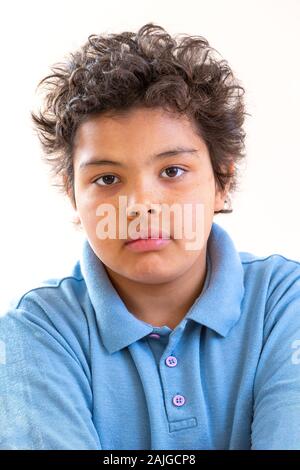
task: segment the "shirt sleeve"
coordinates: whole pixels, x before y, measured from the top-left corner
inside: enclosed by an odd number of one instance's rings
[[[92,420],[92,394],[90,382],[83,368],[65,338],[63,338],[54,326],[43,320],[35,321],[35,316],[19,308],[10,311],[0,319],[0,449],[53,450],[72,449],[96,450],[101,449],[99,438]]]
[[[265,319],[264,342],[257,369],[254,386],[254,405],[251,437],[252,441],[251,450],[300,450],[300,444],[300,269],[298,264],[296,269],[291,270],[272,291],[267,304]]]

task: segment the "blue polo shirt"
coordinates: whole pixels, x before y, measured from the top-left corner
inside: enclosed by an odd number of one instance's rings
[[[112,284],[102,263],[85,240],[80,258],[65,277],[47,280],[13,301],[9,310],[0,320],[0,449],[167,449],[300,449],[300,263],[276,254],[266,257],[258,257],[250,253],[237,251],[228,233],[214,222],[208,241],[207,257],[208,269],[202,292],[174,330],[166,326],[156,327],[138,319],[128,310]]]

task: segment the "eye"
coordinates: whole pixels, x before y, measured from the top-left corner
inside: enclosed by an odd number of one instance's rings
[[[178,178],[183,175],[187,170],[184,169],[176,166],[171,166],[167,168],[161,173],[167,172],[166,173],[168,177],[167,179],[175,179],[176,176]],[[114,175],[110,174],[107,174],[97,178],[94,182],[95,183],[100,186],[109,186],[114,184],[114,178],[118,178]],[[178,171],[182,172],[178,175]],[[98,183],[101,179],[102,183]]]
[[[113,184],[113,179],[117,177],[116,176],[111,174],[107,174],[97,178],[94,182],[95,183],[100,186],[108,186]],[[103,177],[103,184],[98,183]]]
[[[174,177],[178,176],[179,177],[183,175],[187,170],[184,169],[176,166],[171,166],[167,168],[162,172],[166,172],[169,177],[169,178],[166,179],[174,179]],[[182,172],[179,176],[178,175],[178,170]],[[175,173],[174,171],[175,169]]]

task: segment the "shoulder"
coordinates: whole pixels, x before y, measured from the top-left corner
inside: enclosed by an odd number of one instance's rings
[[[252,253],[246,252],[239,252],[240,259],[245,273],[245,277],[249,276],[249,280],[251,280],[251,276],[254,278],[258,278],[270,287],[274,286],[279,283],[285,282],[285,281],[289,282],[293,279],[298,280],[300,273],[300,261],[288,258],[280,254],[273,254],[266,256],[258,256]]]
[[[300,261],[288,258],[280,254],[273,254],[265,257],[246,252],[239,253],[244,270],[244,281],[245,289],[249,291],[249,295],[252,300],[251,305],[263,306],[262,311],[264,315],[264,322],[265,334],[271,332],[277,322],[285,323],[285,328],[297,328],[299,333],[300,325]]]
[[[300,260],[291,259],[282,255],[277,253],[266,256],[259,256],[249,252],[241,251],[239,254],[241,261],[243,265],[254,265],[263,267],[266,266],[277,266],[279,265],[284,267],[287,266],[296,266],[300,267]]]
[[[43,279],[36,283],[30,288],[22,292],[17,293],[14,297],[10,299],[9,306],[9,310],[30,310],[35,307],[39,306],[47,311],[48,309],[57,308],[61,310],[73,303],[80,302],[81,298],[85,291],[85,282],[81,272],[79,262],[76,262],[75,266],[63,276],[53,278]]]
[[[34,334],[40,334],[55,339],[61,343],[68,344],[73,349],[82,348],[85,338],[88,337],[88,323],[86,314],[89,308],[92,308],[89,302],[85,281],[81,273],[79,261],[73,267],[65,276],[51,278],[38,282],[29,289],[21,293],[16,295],[11,299],[6,312],[0,316],[0,325],[1,335],[5,336],[23,334],[29,337]]]

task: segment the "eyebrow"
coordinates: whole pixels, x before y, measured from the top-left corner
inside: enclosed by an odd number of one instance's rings
[[[179,154],[194,154],[200,150],[198,149],[187,148],[181,147],[176,147],[176,148],[164,151],[158,154],[152,155],[147,162],[151,163],[154,159],[162,159],[167,158],[171,156],[175,156]],[[94,157],[93,159],[81,162],[79,166],[80,169],[84,169],[90,166],[111,165],[125,168],[128,166],[121,162],[104,158]]]

